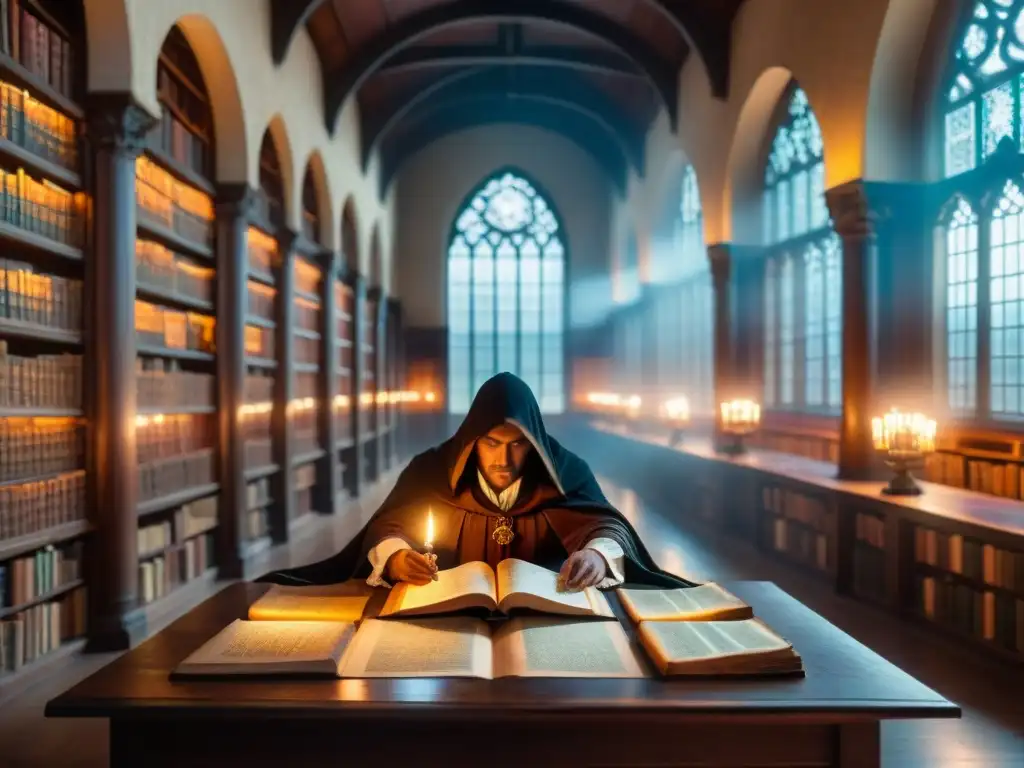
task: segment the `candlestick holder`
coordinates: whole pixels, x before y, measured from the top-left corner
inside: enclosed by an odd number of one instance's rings
[[[888,414],[872,419],[872,433],[875,450],[885,455],[884,463],[895,472],[888,485],[881,490],[882,495],[906,496],[919,495],[924,492],[913,477],[911,470],[922,468],[925,462],[925,457],[935,451],[936,422],[918,413],[907,414],[893,408]]]
[[[750,400],[734,400],[720,404],[720,411],[719,430],[722,436],[715,448],[720,453],[733,456],[740,455],[747,451],[744,438],[758,429],[760,422],[760,404]]]
[[[432,566],[436,567],[437,556],[434,551],[433,545],[430,543],[425,544],[423,553],[426,558]]]

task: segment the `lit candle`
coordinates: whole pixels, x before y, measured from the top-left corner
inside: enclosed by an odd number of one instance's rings
[[[434,523],[432,513],[432,509],[428,508],[428,512],[426,534],[424,545],[424,553],[426,557],[432,565],[436,565],[436,555],[433,548],[434,534]]]

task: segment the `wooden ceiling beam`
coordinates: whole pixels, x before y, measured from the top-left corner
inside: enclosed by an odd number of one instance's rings
[[[507,21],[539,21],[565,25],[604,41],[632,60],[651,82],[674,126],[678,112],[678,76],[679,62],[668,61],[655,53],[647,42],[608,18],[579,6],[552,0],[504,0],[500,4],[489,0],[456,0],[411,14],[372,39],[339,71],[325,76],[325,114],[328,130],[332,132],[339,112],[349,97],[358,91],[359,87],[384,64],[402,50],[439,30],[480,20]]]
[[[275,65],[281,65],[286,57],[289,48],[294,36],[300,27],[305,24],[313,13],[325,0],[270,0],[271,25],[270,23],[272,55]]]
[[[381,74],[410,72],[459,66],[491,66],[505,64],[519,66],[546,66],[562,68],[588,73],[628,77],[644,77],[644,73],[626,58],[612,52],[574,48],[569,46],[524,46],[511,54],[498,46],[475,45],[471,46],[445,46],[425,46],[406,49],[396,54],[377,71]]]

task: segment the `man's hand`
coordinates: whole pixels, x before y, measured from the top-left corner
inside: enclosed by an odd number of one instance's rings
[[[405,582],[420,586],[424,585],[437,578],[437,566],[425,556],[411,549],[401,549],[393,554],[388,560],[385,569],[388,581],[393,584]]]
[[[559,574],[559,580],[568,590],[578,590],[599,584],[607,575],[607,564],[603,556],[594,549],[584,548],[570,555],[562,567]]]

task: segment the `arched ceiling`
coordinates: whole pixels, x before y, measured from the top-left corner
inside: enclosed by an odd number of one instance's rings
[[[678,113],[678,73],[692,52],[702,59],[713,93],[721,99],[728,95],[731,27],[742,0],[304,0],[271,0],[274,59],[282,62],[297,29],[306,25],[324,69],[325,113],[329,131],[348,98],[360,99],[364,165],[379,148],[384,187],[405,158],[432,138],[463,128],[497,121],[541,125],[571,138],[596,156],[617,186],[630,166],[642,174],[644,136],[660,108],[664,108],[674,126]]]

